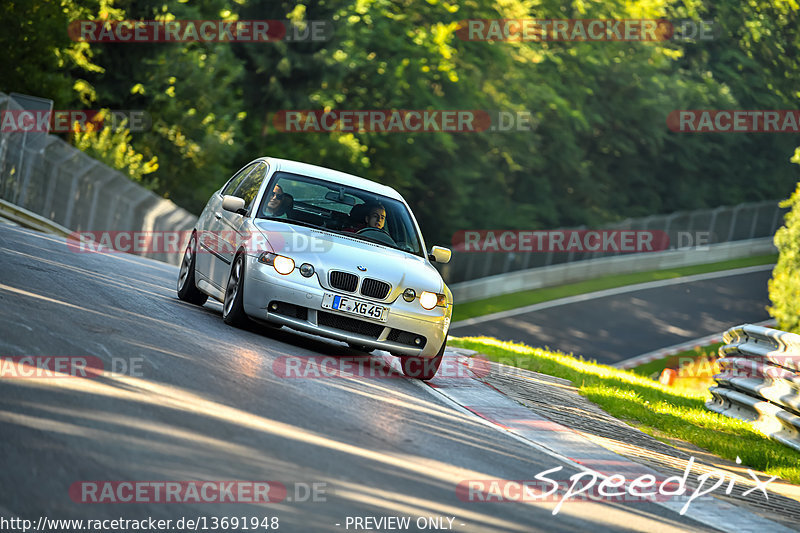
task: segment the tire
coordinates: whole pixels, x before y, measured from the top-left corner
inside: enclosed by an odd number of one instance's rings
[[[208,296],[196,288],[195,275],[196,253],[197,249],[196,234],[193,234],[185,250],[180,269],[177,285],[177,293],[180,300],[201,306],[206,303]]]
[[[243,305],[244,275],[244,255],[237,255],[233,263],[226,287],[225,295],[223,305],[223,319],[226,324],[237,327],[244,328],[250,325],[251,321],[247,316],[244,310]]]
[[[445,335],[445,340],[436,356],[428,359],[415,356],[407,356],[401,358],[401,366],[404,374],[410,378],[416,378],[425,381],[432,379],[436,374],[442,361],[447,342]]]

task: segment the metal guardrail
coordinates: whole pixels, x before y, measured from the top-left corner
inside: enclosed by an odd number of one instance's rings
[[[48,219],[4,200],[0,199],[0,216],[21,225],[44,233],[48,233],[67,238],[72,232],[60,225]]]
[[[800,451],[800,335],[769,328],[748,324],[732,328],[725,332],[723,339],[726,344],[719,351],[722,358],[718,360],[722,371],[713,377],[718,384],[709,388],[713,397],[705,406],[710,410],[734,418],[750,421],[756,428],[775,440]]]
[[[711,245],[773,237],[775,232],[783,223],[788,208],[781,208],[777,200],[750,202],[732,206],[724,206],[636,218],[630,218],[617,223],[602,225],[594,229],[617,230],[655,230],[665,232],[670,238],[669,251],[692,250],[697,242],[692,239],[703,236],[704,244]],[[452,261],[440,269],[448,285],[465,282],[508,273],[615,257],[632,257],[628,252],[505,252],[501,251],[467,252],[454,251]],[[585,225],[570,229],[585,230]],[[552,228],[531,228],[536,229],[556,229]]]
[[[554,286],[607,276],[678,268],[760,255],[778,253],[771,237],[751,240],[730,242],[710,245],[704,250],[672,250],[635,254],[581,261],[508,273],[449,285],[452,290],[456,304],[500,296],[506,294]]]
[[[50,226],[77,232],[140,232],[145,233],[186,232],[195,225],[197,217],[171,202],[142,187],[123,174],[90,157],[56,136],[41,132],[26,137],[24,132],[0,132],[0,198],[8,203],[4,211],[8,217],[30,227],[47,231],[45,219],[56,223]],[[179,264],[182,254],[157,251],[148,251],[141,254],[168,263]],[[21,109],[20,105],[12,98],[0,91],[0,111]],[[15,213],[23,219],[15,219],[9,204],[19,207]],[[39,215],[43,220],[34,221],[29,214]]]

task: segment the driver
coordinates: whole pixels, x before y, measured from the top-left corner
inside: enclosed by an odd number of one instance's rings
[[[378,202],[370,205],[369,209],[365,218],[366,226],[385,231],[384,227],[386,219],[386,211],[384,206]]]
[[[288,218],[287,212],[290,207],[289,202],[289,195],[285,194],[281,186],[275,185],[272,192],[267,192],[268,201],[266,205],[265,215],[278,218]]]

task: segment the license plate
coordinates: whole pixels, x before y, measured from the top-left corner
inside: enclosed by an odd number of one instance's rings
[[[343,296],[326,293],[325,292],[321,306],[324,308],[331,309],[384,322],[387,320],[387,308],[383,306],[378,305]]]

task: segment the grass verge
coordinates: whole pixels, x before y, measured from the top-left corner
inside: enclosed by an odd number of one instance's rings
[[[705,409],[704,404],[708,394],[673,389],[630,371],[620,370],[560,353],[485,337],[465,337],[448,341],[448,345],[475,350],[498,362],[570,380],[581,394],[613,416],[624,420],[650,435],[684,440],[730,461],[740,457],[745,465],[785,479],[792,483],[800,484],[800,453],[769,439],[746,422],[726,417]]]
[[[566,297],[629,285],[719,271],[776,263],[778,258],[777,253],[714,263],[664,270],[608,276],[575,283],[520,292],[464,303],[456,303],[452,318],[453,322],[501,311],[508,310]]]

